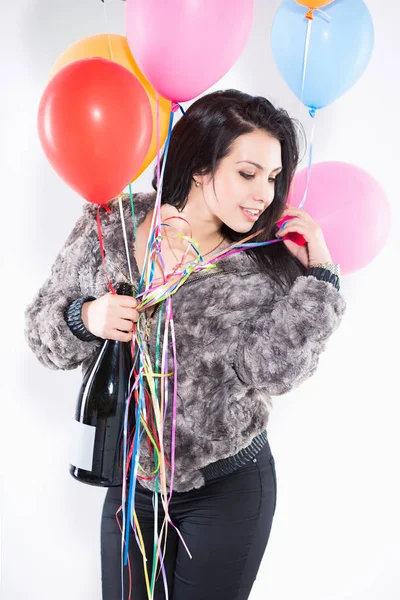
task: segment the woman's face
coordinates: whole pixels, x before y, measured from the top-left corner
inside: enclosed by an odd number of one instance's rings
[[[239,136],[232,145],[230,154],[221,161],[215,175],[214,183],[215,193],[211,176],[194,177],[202,182],[202,188],[203,198],[209,212],[216,218],[236,232],[244,233],[249,232],[262,213],[267,209],[274,199],[275,187],[275,178],[282,168],[280,141],[260,129],[250,133]]]

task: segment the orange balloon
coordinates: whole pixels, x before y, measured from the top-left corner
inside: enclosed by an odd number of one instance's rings
[[[333,2],[335,0],[296,0],[297,3],[311,9],[318,9],[329,4]]]
[[[156,100],[156,91],[140,70],[135,61],[130,51],[126,37],[118,34],[98,34],[80,40],[69,47],[58,59],[52,68],[50,74],[50,79],[60,70],[67,65],[79,59],[99,57],[110,60],[124,67],[134,74],[141,84],[146,92],[150,102],[153,121],[153,128],[152,137],[149,149],[142,165],[132,181],[138,178],[157,155]],[[167,138],[171,107],[171,102],[159,95],[160,146],[162,146]]]

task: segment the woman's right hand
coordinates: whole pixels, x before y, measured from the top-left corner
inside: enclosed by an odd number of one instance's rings
[[[119,341],[128,342],[132,340],[133,332],[133,323],[138,321],[139,314],[135,309],[138,304],[137,300],[131,296],[116,294],[109,292],[95,300],[86,302],[82,306],[81,316],[86,329],[95,335],[104,339],[109,339]]]

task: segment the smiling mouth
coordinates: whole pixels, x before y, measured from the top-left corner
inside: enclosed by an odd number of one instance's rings
[[[243,211],[247,214],[251,215],[252,216],[258,216],[261,214],[261,210],[257,209],[247,209],[243,207],[241,207]]]

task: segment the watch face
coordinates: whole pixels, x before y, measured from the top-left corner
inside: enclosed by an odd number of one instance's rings
[[[327,263],[325,267],[322,268],[326,268],[336,275],[339,276],[340,276],[340,265],[338,264]]]

